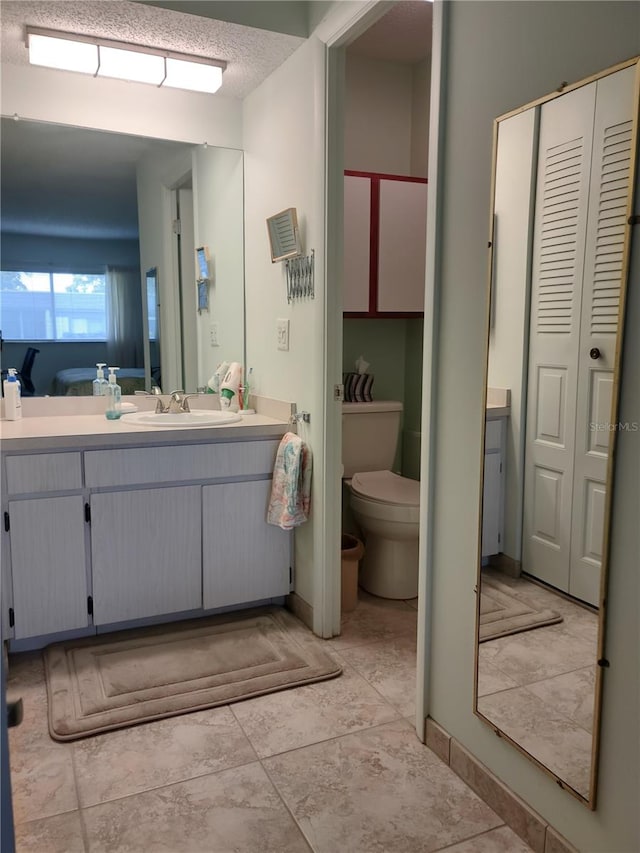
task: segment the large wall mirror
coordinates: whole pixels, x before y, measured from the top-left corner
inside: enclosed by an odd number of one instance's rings
[[[474,711],[498,733],[555,778],[560,786],[595,809],[600,715],[607,665],[605,621],[607,575],[616,569],[607,565],[615,439],[617,430],[634,427],[618,423],[618,384],[632,224],[633,191],[637,178],[640,63],[636,58],[495,120],[490,251],[490,302],[481,561],[479,566]]]
[[[2,335],[2,367],[24,370],[34,389],[22,382],[26,392],[38,395],[90,395],[97,362],[120,366],[119,381],[125,394],[159,383],[166,393],[178,387],[191,391],[204,386],[220,360],[244,362],[243,152],[239,151],[45,123],[1,118],[1,239],[0,328]],[[208,310],[198,310],[195,247],[208,246],[212,279]],[[156,302],[163,306],[157,317],[148,315],[148,270],[155,270]],[[214,348],[210,331],[214,322],[218,331]]]

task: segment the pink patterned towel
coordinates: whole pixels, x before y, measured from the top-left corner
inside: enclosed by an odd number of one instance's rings
[[[296,434],[289,432],[283,436],[278,449],[273,474],[271,496],[267,516],[267,522],[288,530],[307,521],[309,513],[311,485],[311,453],[309,448]]]

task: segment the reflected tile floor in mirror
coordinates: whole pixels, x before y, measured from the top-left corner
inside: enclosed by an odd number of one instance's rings
[[[491,576],[510,586],[514,595],[539,608],[548,608],[562,614],[562,623],[483,642],[479,650],[478,681],[478,710],[522,747],[584,796],[588,797],[590,776],[598,620],[596,613],[524,578],[512,578],[492,569],[482,569],[483,576]]]
[[[386,601],[361,592],[358,608],[344,617],[342,635],[327,642],[308,635],[344,665],[342,677],[213,709],[170,718],[69,743],[56,743],[48,737],[44,675],[40,654],[19,655],[10,659],[9,696],[22,696],[25,711],[22,725],[10,731],[11,767],[18,853],[72,853],[84,851],[131,853],[226,851],[348,853],[413,853],[446,849],[450,853],[526,853],[530,849],[453,771],[417,739],[414,728],[416,602]]]

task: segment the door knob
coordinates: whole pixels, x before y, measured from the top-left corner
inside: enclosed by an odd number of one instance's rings
[[[590,357],[595,360],[599,359],[601,354],[599,348],[595,347],[590,350]]]

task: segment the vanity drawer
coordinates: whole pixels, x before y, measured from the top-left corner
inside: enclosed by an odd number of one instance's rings
[[[494,420],[486,420],[485,452],[491,451],[500,450],[502,445],[502,436],[503,418],[499,418]]]
[[[85,475],[87,487],[92,488],[200,480],[227,479],[242,476],[272,474],[279,439],[273,440],[224,443],[215,443],[204,445],[184,445],[130,449],[119,449],[85,452]]]
[[[6,457],[7,489],[10,495],[78,489],[82,489],[82,477],[81,454],[77,452],[43,454],[15,456]]]

